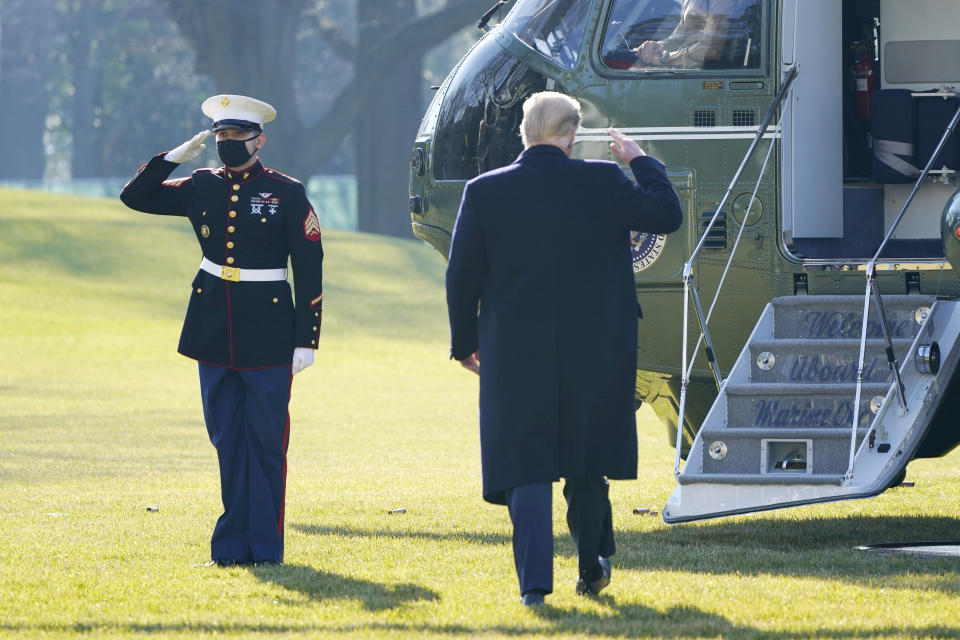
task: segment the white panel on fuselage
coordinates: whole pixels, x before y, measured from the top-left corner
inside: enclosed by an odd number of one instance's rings
[[[904,217],[893,234],[891,239],[938,239],[940,235],[940,215],[949,199],[957,190],[956,186],[949,184],[945,185],[927,181],[917,193]],[[884,189],[884,230],[889,229],[900,212],[914,185],[910,184],[885,184]]]
[[[948,85],[960,88],[960,64],[955,60],[927,60],[923,54],[923,45],[928,43],[931,52],[949,48],[960,41],[960,3],[956,0],[881,0],[881,68],[887,68],[886,55],[891,52],[901,54],[912,50],[916,53],[911,60],[889,61],[897,68],[915,67],[916,82],[889,82],[887,72],[881,75],[881,89],[907,89],[926,92]],[[940,215],[947,200],[956,190],[956,183],[942,184],[927,181],[922,186],[892,237],[896,239],[937,239],[940,235]],[[913,184],[884,184],[884,228],[888,229],[901,210],[912,189]],[[899,72],[896,79],[907,80],[907,74]],[[939,98],[919,98],[927,101]],[[924,157],[918,166],[923,167]]]
[[[960,41],[960,2],[956,0],[881,0],[881,69],[886,67],[887,44],[892,43],[922,43],[932,41]],[[918,82],[888,82],[886,73],[882,73],[881,84],[882,89],[894,88],[926,91],[944,84],[960,86],[960,64],[955,60],[946,61],[938,60],[925,61],[921,51],[912,62],[916,68]],[[942,70],[951,66],[954,72],[951,77],[945,76]],[[899,67],[907,65],[912,61],[897,61],[894,66]],[[931,52],[943,49],[942,45],[931,47]],[[935,76],[935,80],[923,79],[931,73]]]
[[[838,238],[843,236],[842,145],[842,6],[835,0],[784,0],[784,49],[798,66],[799,71],[789,99],[783,126],[783,205],[785,230],[792,229],[793,238]]]

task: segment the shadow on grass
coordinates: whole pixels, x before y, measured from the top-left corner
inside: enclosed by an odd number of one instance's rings
[[[694,574],[810,577],[861,585],[867,584],[894,589],[929,589],[960,595],[960,567],[954,558],[919,558],[907,555],[891,556],[855,550],[855,546],[888,542],[955,540],[960,532],[960,518],[920,516],[852,516],[843,518],[787,519],[763,518],[679,525],[647,532],[616,531],[618,550],[615,562],[620,568],[641,571],[682,571]],[[293,528],[310,535],[451,541],[479,545],[510,545],[511,539],[507,535],[412,531],[368,530],[344,526],[293,524]],[[575,556],[574,544],[568,534],[556,538],[556,554],[566,556]]]
[[[553,607],[548,604],[534,609],[534,613],[542,620],[551,624],[550,633],[567,633],[581,637],[596,635],[635,638],[653,637],[662,638],[718,637],[729,638],[767,638],[775,640],[791,640],[811,637],[811,631],[773,631],[734,624],[722,616],[690,606],[675,606],[662,611],[636,604],[617,605],[612,596],[602,596],[598,599],[610,609],[602,611],[572,611]],[[957,637],[960,628],[943,625],[923,627],[891,627],[875,629],[855,628],[816,630],[815,635],[819,638],[850,639],[892,637]],[[505,628],[497,630],[510,635],[512,630]]]
[[[322,535],[352,537],[367,537],[381,539],[385,538],[406,539],[418,539],[438,541],[457,541],[470,544],[493,545],[509,544],[513,540],[510,536],[488,533],[452,533],[421,531],[387,530],[367,530],[343,526],[310,525],[295,523],[288,526],[309,535]]]
[[[294,591],[304,594],[314,601],[347,599],[360,600],[367,611],[378,611],[395,608],[414,601],[439,601],[439,594],[429,589],[413,584],[386,585],[375,582],[347,577],[300,565],[283,565],[281,566],[251,567],[250,571],[257,579],[274,584],[290,591]]]
[[[609,597],[600,599],[606,610],[595,612],[560,609],[547,604],[532,611],[546,627],[531,627],[526,620],[517,624],[482,625],[429,623],[380,622],[345,624],[230,623],[216,624],[198,622],[190,623],[79,622],[75,623],[0,623],[0,631],[18,633],[188,633],[192,635],[209,634],[289,633],[304,634],[320,633],[367,634],[382,632],[398,633],[405,637],[426,635],[537,637],[566,635],[570,637],[679,638],[721,637],[728,638],[760,638],[776,640],[797,640],[812,637],[840,640],[854,640],[870,638],[937,637],[959,637],[960,628],[947,625],[828,629],[797,631],[775,631],[734,624],[722,616],[692,607],[680,606],[661,611],[635,604],[619,606]]]
[[[639,570],[689,571],[693,573],[814,577],[860,584],[876,583],[893,588],[925,588],[960,594],[960,567],[954,558],[920,558],[907,555],[894,556],[858,551],[855,546],[891,542],[956,540],[960,531],[960,519],[949,517],[917,516],[852,516],[840,518],[794,519],[757,519],[681,525],[647,532],[621,531],[616,532],[618,545],[617,564],[624,568]],[[573,544],[564,538],[558,546],[566,553],[573,553]]]

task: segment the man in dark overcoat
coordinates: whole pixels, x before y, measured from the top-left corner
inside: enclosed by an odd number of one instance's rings
[[[277,113],[271,105],[246,96],[218,95],[205,100],[201,109],[212,121],[222,167],[197,169],[189,177],[166,179],[180,164],[198,157],[211,130],[202,131],[175,149],[153,157],[122,190],[121,199],[130,208],[147,213],[187,217],[195,233],[203,256],[191,288],[190,299],[180,338],[179,352],[197,361],[206,429],[219,457],[223,509],[211,539],[211,565],[280,564],[283,558],[286,458],[289,439],[289,401],[293,375],[312,364],[321,325],[323,254],[319,221],[300,182],[260,163],[259,153],[267,139],[261,127]],[[293,268],[296,301],[287,278],[288,257]]]
[[[637,457],[634,394],[638,307],[633,276],[629,236],[631,230],[665,234],[679,228],[682,216],[679,200],[660,162],[644,154],[636,144],[611,128],[612,152],[631,167],[638,184],[631,182],[615,162],[570,159],[580,118],[579,103],[563,94],[543,91],[526,99],[521,133],[525,149],[513,164],[482,175],[467,183],[452,237],[446,281],[453,358],[480,375],[480,427],[483,497],[491,503],[507,505],[514,526],[513,547],[523,604],[540,604],[553,587],[552,482],[564,477],[568,524],[578,551],[579,594],[596,594],[609,583],[609,558],[615,551],[607,479],[636,479]]]

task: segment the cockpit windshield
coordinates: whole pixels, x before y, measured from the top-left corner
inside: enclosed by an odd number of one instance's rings
[[[578,60],[583,42],[587,17],[590,11],[591,3],[580,0],[518,0],[516,4],[503,23],[503,28],[513,34],[523,42],[558,65],[568,70],[573,69]]]
[[[601,49],[602,62],[609,68],[635,71],[673,69],[701,70],[720,69],[759,69],[761,62],[761,0],[616,0],[609,15]]]

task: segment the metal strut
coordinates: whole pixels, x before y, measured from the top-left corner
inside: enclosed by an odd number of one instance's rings
[[[708,332],[707,323],[705,319],[696,287],[692,285],[690,292],[698,318],[705,344],[704,349],[708,364],[713,373],[718,392],[723,384],[722,376],[716,358],[711,339]]]
[[[689,300],[693,300],[705,345],[705,352],[718,389],[722,388],[723,380],[707,328],[709,317],[704,316],[696,288],[692,281],[693,263],[706,240],[719,215],[730,196],[759,143],[765,134],[779,107],[787,95],[798,72],[798,68],[795,63],[787,71],[783,79],[779,90],[758,128],[756,133],[724,196],[702,234],[697,244],[683,268],[683,300],[681,386],[678,414],[674,476],[679,475],[681,455],[682,435],[687,391],[693,363],[688,368],[687,345]],[[752,198],[747,210],[748,214],[753,202]],[[753,198],[757,194],[755,188]]]
[[[882,300],[876,281],[876,266],[884,249],[902,220],[911,203],[928,176],[932,166],[936,160],[960,121],[960,108],[958,108],[943,134],[938,144],[915,183],[911,192],[874,255],[867,266],[859,362],[858,365],[857,380],[848,467],[844,478],[851,480],[854,476],[853,469],[857,453],[856,438],[859,421],[859,410],[861,394],[870,297],[874,297],[880,319],[888,362],[894,374],[899,399],[904,413],[908,412],[904,386],[899,370],[899,365],[886,321]],[[875,428],[872,424],[864,441],[868,439]]]
[[[885,341],[885,349],[888,363],[893,373],[896,382],[900,400],[904,413],[908,412],[908,408],[905,395],[905,387],[903,383],[899,369],[899,364],[894,351],[892,340],[887,323],[880,293],[878,288],[875,284],[872,288],[873,292],[873,297],[876,304]],[[875,273],[871,276],[875,278]]]

